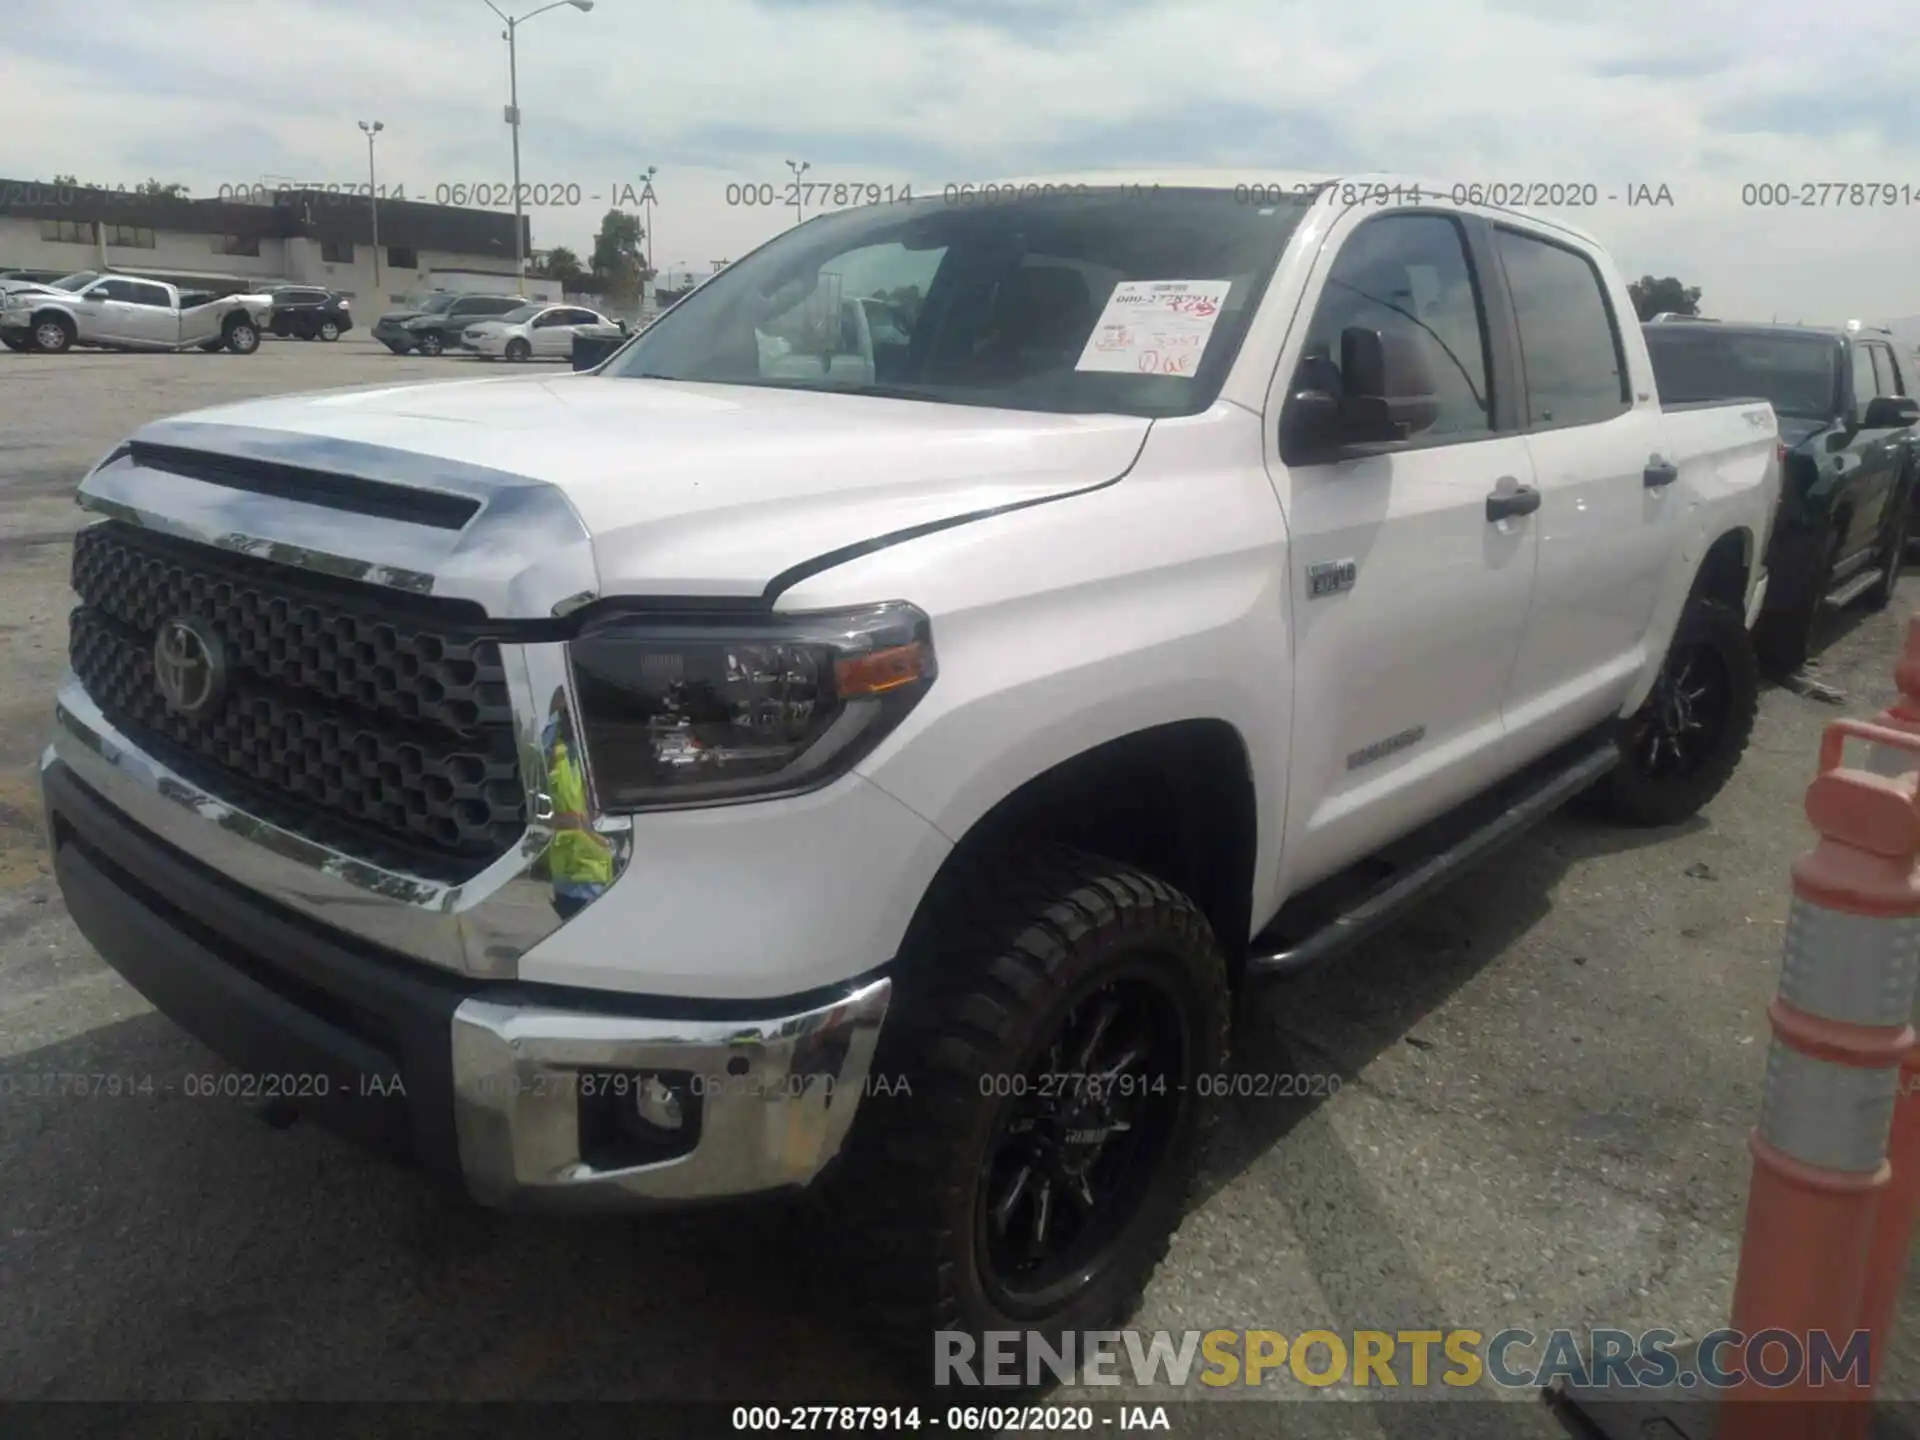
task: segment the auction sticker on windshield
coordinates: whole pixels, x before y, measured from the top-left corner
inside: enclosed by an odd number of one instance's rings
[[[1115,286],[1077,364],[1079,371],[1192,376],[1223,308],[1233,281],[1227,280],[1124,281]]]

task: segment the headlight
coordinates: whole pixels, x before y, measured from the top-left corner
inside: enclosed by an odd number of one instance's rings
[[[787,616],[670,616],[623,614],[591,622],[570,645],[587,762],[603,809],[624,811],[720,803],[808,791],[839,777],[893,729],[927,691],[937,674],[928,619],[913,606],[894,602],[854,611]]]

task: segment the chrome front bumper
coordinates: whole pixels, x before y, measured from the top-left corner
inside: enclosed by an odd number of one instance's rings
[[[835,1002],[781,1017],[747,1022],[657,1020],[466,1000],[453,1015],[452,1051],[459,1153],[468,1188],[483,1204],[599,1208],[736,1196],[807,1185],[841,1150],[863,1093],[873,1081],[871,1064],[892,987],[884,977],[861,986]],[[684,1075],[699,1110],[699,1140],[687,1154],[655,1163],[597,1168],[581,1156],[580,1090],[607,1086],[607,1073]],[[612,1099],[628,1098],[623,1084]]]

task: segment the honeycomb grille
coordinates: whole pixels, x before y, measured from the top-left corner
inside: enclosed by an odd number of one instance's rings
[[[301,834],[379,864],[444,875],[469,875],[511,848],[524,830],[526,810],[498,641],[433,618],[408,618],[388,599],[302,587],[283,567],[147,534],[112,520],[76,536],[72,583],[82,602],[70,621],[70,664],[96,704],[129,737],[212,792]],[[219,638],[230,675],[225,699],[214,712],[189,719],[168,708],[155,683],[152,646],[163,622],[188,616]]]

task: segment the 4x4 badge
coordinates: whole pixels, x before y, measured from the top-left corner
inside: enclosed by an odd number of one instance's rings
[[[216,634],[188,619],[177,618],[166,621],[160,628],[154,647],[153,660],[156,685],[170,709],[190,718],[209,711],[225,694],[227,679],[225,650]]]

